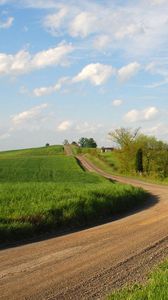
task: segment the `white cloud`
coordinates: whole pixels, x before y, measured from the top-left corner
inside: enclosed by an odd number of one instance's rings
[[[90,64],[84,67],[80,73],[76,76],[73,78],[73,82],[78,82],[88,80],[93,84],[97,86],[103,84],[115,73],[115,69],[111,66],[109,65],[105,65],[98,63],[94,64]]]
[[[131,38],[132,37],[133,37],[138,34],[142,34],[144,33],[144,29],[142,25],[136,24],[129,24],[129,25],[121,27],[117,32],[116,30],[115,37],[118,39],[123,39],[127,37]]]
[[[144,128],[143,131],[145,134],[157,136],[158,137],[167,140],[168,130],[167,124],[165,123],[158,123],[151,127],[151,126],[148,128]]]
[[[168,0],[148,0],[149,2],[150,3],[156,5],[160,5],[168,2],[166,1]]]
[[[161,81],[155,82],[145,86],[145,87],[150,88],[157,88],[164,85],[168,85],[168,78],[165,79]]]
[[[100,35],[101,36],[97,36],[95,39],[93,44],[96,49],[99,50],[103,50],[107,48],[111,41],[109,36],[107,35]]]
[[[122,50],[133,57],[138,57],[144,55],[156,54],[155,50],[160,50],[167,41],[168,28],[167,24],[168,4],[167,0],[142,0],[137,3],[133,1],[127,1],[123,5],[116,3],[118,1],[109,1],[101,3],[98,1],[79,1],[33,1],[28,1],[33,7],[55,8],[56,13],[47,16],[44,21],[44,26],[53,33],[53,31],[58,32],[63,35],[68,34],[72,37],[85,39],[89,37],[89,41],[99,51],[99,45],[103,49],[111,47],[112,50],[116,51],[116,49]],[[156,5],[157,4],[162,4],[162,6]]]
[[[75,76],[71,78],[67,76],[68,77],[64,77],[60,78],[56,84],[52,86],[47,86],[36,88],[33,91],[33,95],[37,97],[45,96],[61,90],[66,84],[70,85],[83,81],[90,81],[90,83],[96,86],[99,86],[103,84],[113,75],[117,75],[120,81],[124,82],[125,81],[129,79],[138,72],[139,67],[141,66],[137,63],[133,63],[126,66],[118,70],[114,68],[110,65],[106,65],[98,63],[94,63],[96,64],[91,64],[87,65]],[[122,104],[122,100],[114,100],[113,106],[121,105]]]
[[[44,95],[49,95],[60,90],[61,90],[61,89],[64,85],[65,84],[69,81],[69,78],[67,77],[62,77],[64,78],[60,78],[56,84],[52,86],[44,87],[42,87],[34,89],[33,94],[37,97],[46,96]]]
[[[8,17],[8,19],[7,20],[2,22],[1,20],[0,22],[0,29],[8,29],[13,25],[14,19],[13,17]]]
[[[73,47],[69,44],[59,44],[57,47],[49,49],[45,51],[38,52],[37,54],[33,55],[31,55],[28,51],[24,50],[19,51],[19,52],[14,55],[10,54],[0,53],[0,75],[14,75],[23,74],[31,71],[40,69],[51,66],[61,65],[65,65],[67,60],[67,55],[71,52],[73,51]]]
[[[66,131],[70,129],[72,124],[72,122],[68,120],[66,120],[62,122],[58,125],[58,128],[57,126],[58,131]]]
[[[37,120],[41,114],[42,111],[48,107],[48,104],[44,103],[46,104],[42,104],[38,106],[36,106],[26,111],[24,111],[12,117],[12,119],[11,119],[14,126],[21,125],[26,122],[29,122],[31,120]]]
[[[168,70],[165,61],[164,62],[158,61],[160,62],[154,61],[153,61],[146,66],[145,71],[149,72],[152,75],[156,75],[160,77],[161,77],[161,79],[154,82],[150,84],[146,85],[145,86],[145,87],[150,88],[156,88],[161,86],[166,85],[168,84]]]
[[[164,62],[158,61],[159,62],[155,61],[153,61],[148,64],[147,65],[145,69],[148,72],[153,75],[154,75],[158,74],[156,75],[167,76],[168,78],[168,69],[167,69],[165,61]]]
[[[118,106],[122,105],[123,101],[124,100],[118,99],[116,99],[112,101],[112,105],[114,106]]]
[[[67,131],[71,129],[71,131],[82,134],[86,133],[88,134],[93,133],[97,133],[95,132],[100,131],[101,128],[103,128],[102,124],[97,123],[99,124],[90,123],[86,121],[82,122],[79,122],[66,120],[62,122],[57,126],[57,130],[60,131]]]
[[[98,63],[96,64],[90,64],[84,67],[80,73],[72,78],[66,77],[60,78],[56,84],[52,86],[36,88],[33,90],[33,94],[37,97],[39,97],[52,94],[53,93],[60,90],[67,84],[71,85],[79,82],[87,80],[91,82],[93,85],[98,86],[104,84],[110,77],[112,75],[115,73],[115,69],[111,66],[109,65],[105,65]]]
[[[121,50],[132,57],[138,57],[144,55],[149,56],[152,52],[155,56],[156,50],[160,52],[167,43],[168,25],[167,27],[168,4],[168,0],[142,0],[135,3],[135,1],[126,1],[126,3],[122,4],[117,3],[117,1],[106,1],[106,3],[98,1],[83,1],[71,0],[67,1],[59,0],[47,0],[49,1],[41,0],[10,0],[1,0],[0,4],[8,2],[19,4],[20,6],[38,8],[46,10],[47,14],[43,21],[44,27],[52,33],[58,33],[61,35],[69,35],[75,38],[81,37],[84,38],[89,38],[89,42],[97,49],[99,50],[98,45],[104,49],[107,47],[115,51],[116,49]],[[49,8],[53,13],[48,14]],[[90,43],[88,48],[90,49]]]
[[[140,64],[136,62],[132,62],[134,63],[131,63],[123,67],[118,70],[118,79],[122,82],[128,81],[130,79],[135,75],[136,75],[138,71],[139,71],[141,66],[140,65]]]
[[[130,111],[124,116],[124,120],[127,122],[134,123],[132,122],[145,121],[149,121],[153,119],[157,116],[158,116],[159,112],[159,110],[155,107],[150,107],[143,110],[140,110],[134,109]]]
[[[43,68],[47,66],[56,65],[64,65],[66,61],[66,55],[71,52],[72,52],[73,48],[71,45],[67,44],[61,44],[54,48],[49,49],[46,51],[42,51],[36,54],[32,59],[32,68]]]
[[[91,124],[87,122],[83,122],[76,124],[76,125],[74,129],[80,133],[82,134],[85,133],[94,133],[98,130],[99,130],[103,127],[102,124]]]
[[[95,32],[97,28],[95,25],[96,21],[97,23],[97,19],[96,15],[95,15],[90,12],[81,12],[76,16],[70,25],[70,27],[69,31],[72,37],[77,37],[79,36],[83,38],[88,36],[90,33]]]
[[[56,13],[52,14],[46,16],[43,23],[44,27],[48,29],[52,34],[57,34],[59,30],[59,28],[60,28],[69,12],[68,7],[64,6]]]

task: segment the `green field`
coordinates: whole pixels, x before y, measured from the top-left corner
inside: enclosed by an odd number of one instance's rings
[[[131,186],[113,183],[99,176],[84,171],[79,165],[75,158],[65,156],[61,146],[5,152],[0,152],[0,241],[6,241],[17,240],[44,232],[66,228],[94,223],[107,217],[113,216],[116,213],[128,210],[132,207],[142,202],[146,199],[147,195],[142,189],[138,189]]]
[[[167,300],[168,298],[168,261],[163,264],[156,270],[152,273],[148,281],[145,285],[134,285],[136,286],[130,288],[126,288],[120,291],[115,293],[108,297],[108,300]]]

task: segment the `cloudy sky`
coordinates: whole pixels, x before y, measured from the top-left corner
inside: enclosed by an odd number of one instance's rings
[[[153,135],[168,141],[168,0],[162,0],[92,0],[88,1],[76,0],[0,0],[0,150],[38,146],[42,146],[47,142],[54,144],[62,143],[66,137],[69,141],[78,140],[81,136],[94,137],[99,145],[110,145],[107,135],[111,130],[122,126],[130,128],[140,127],[144,133]]]

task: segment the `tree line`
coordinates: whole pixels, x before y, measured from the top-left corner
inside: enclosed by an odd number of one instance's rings
[[[168,143],[158,140],[153,136],[149,136],[145,135],[140,132],[140,128],[133,130],[129,128],[119,128],[109,133],[109,136],[116,145],[118,150],[118,157],[122,163],[120,165],[122,170],[121,171],[133,174],[133,173],[138,172],[138,173],[150,176],[156,176],[162,178],[168,177]]]

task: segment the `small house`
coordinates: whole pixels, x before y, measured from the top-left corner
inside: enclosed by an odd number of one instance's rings
[[[114,147],[102,147],[101,150],[102,153],[109,152],[110,152],[114,151]]]

